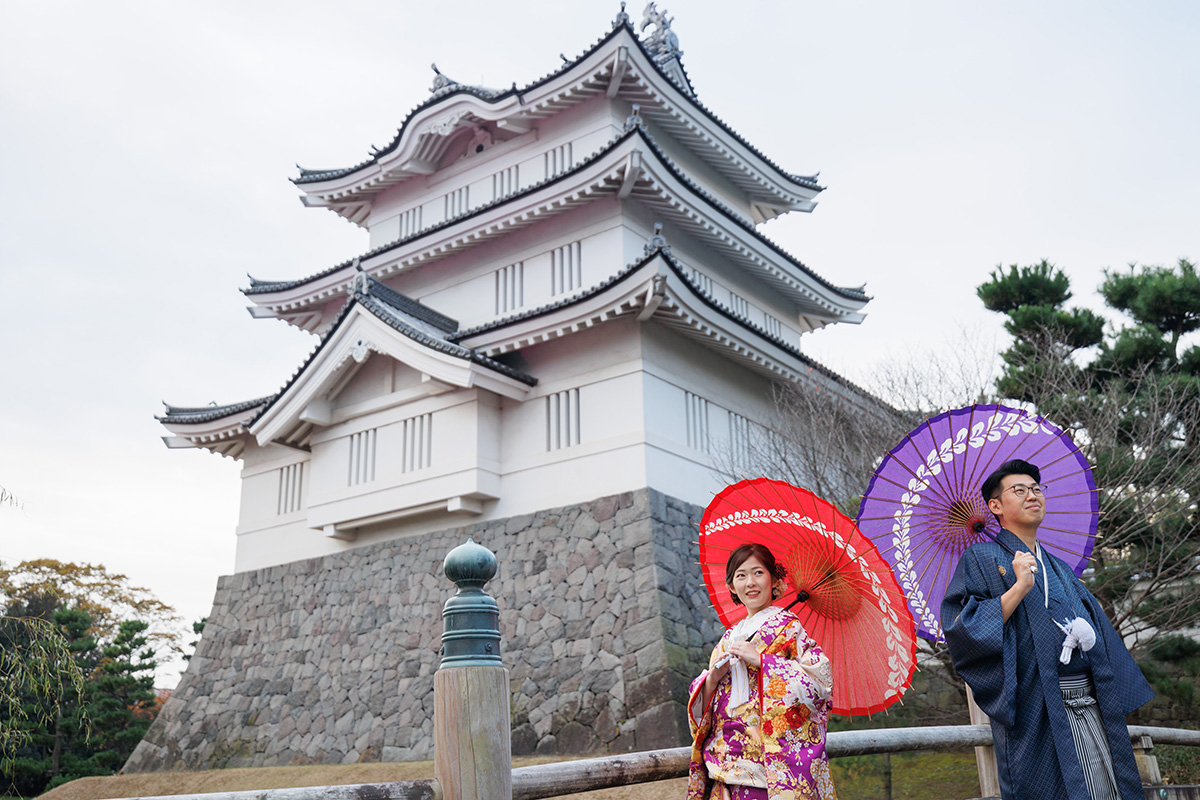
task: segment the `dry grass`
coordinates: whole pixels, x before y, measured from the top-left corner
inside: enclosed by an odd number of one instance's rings
[[[335,785],[427,779],[434,777],[432,761],[416,762],[375,763],[258,768],[236,768],[195,772],[170,772],[85,778],[70,782],[42,795],[42,800],[86,800],[270,789],[303,786]],[[671,780],[564,796],[576,800],[680,800],[685,794],[686,779]],[[561,758],[526,757],[513,759],[514,767],[565,760]]]

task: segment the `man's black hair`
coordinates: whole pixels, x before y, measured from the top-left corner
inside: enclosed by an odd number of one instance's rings
[[[995,496],[1004,478],[1011,475],[1030,475],[1039,485],[1041,481],[1039,468],[1028,462],[1020,459],[1014,459],[1004,463],[989,475],[982,485],[981,492],[985,505]]]

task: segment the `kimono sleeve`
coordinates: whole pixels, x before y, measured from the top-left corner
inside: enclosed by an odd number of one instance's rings
[[[1000,597],[1003,588],[990,580],[988,572],[990,560],[987,555],[968,549],[963,555],[945,594],[941,608],[942,628],[955,668],[972,689],[976,702],[991,718],[1006,726],[1014,725],[1017,682],[1015,660],[1016,635],[1014,629],[1018,622],[1015,617],[1005,624]]]

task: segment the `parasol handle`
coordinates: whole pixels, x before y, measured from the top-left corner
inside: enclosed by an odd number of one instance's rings
[[[986,524],[981,520],[976,520],[971,526],[973,531],[978,534],[987,532],[989,537],[991,541],[999,545],[1005,550],[1015,557],[1015,552],[989,532],[986,531]],[[1036,568],[1032,571],[1036,572]]]
[[[803,602],[809,599],[811,595],[806,590],[800,590],[797,594],[795,599],[784,609],[789,610],[795,605],[800,602]]]

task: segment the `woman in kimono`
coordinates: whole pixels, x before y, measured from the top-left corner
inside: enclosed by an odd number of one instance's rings
[[[831,800],[836,797],[825,751],[827,720],[831,705],[832,665],[792,612],[770,605],[783,593],[786,571],[764,544],[749,544],[735,549],[728,559],[726,580],[735,602],[746,607],[748,616],[725,633],[710,656],[709,667],[692,684],[687,708],[694,741],[686,800]]]

